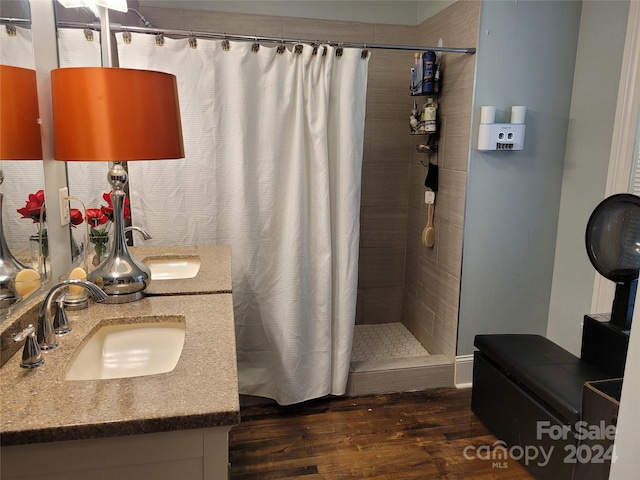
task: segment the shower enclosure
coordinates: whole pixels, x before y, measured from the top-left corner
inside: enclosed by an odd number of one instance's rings
[[[426,222],[426,206],[424,202],[424,180],[427,172],[421,162],[425,157],[414,148],[421,139],[409,135],[408,117],[413,101],[409,91],[410,71],[414,52],[406,50],[376,50],[369,64],[362,178],[356,336],[368,333],[370,338],[395,336],[408,352],[390,354],[391,358],[373,358],[377,352],[355,352],[347,390],[348,395],[419,389],[453,384],[462,246],[462,234],[475,56],[457,53],[442,53],[443,87],[439,106],[442,119],[439,160],[440,187],[436,197],[435,218],[436,246],[430,250],[421,244],[421,234]],[[324,38],[336,41],[407,45],[435,45],[472,47],[476,45],[480,3],[459,1],[417,26],[317,20],[288,17],[270,17],[140,6],[140,11],[149,22],[157,27],[260,35],[289,38]],[[380,327],[386,331],[375,333]]]
[[[377,52],[370,68],[362,191],[359,293],[355,333],[356,341],[376,345],[376,337],[385,337],[399,349],[382,355],[371,349],[367,358],[353,357],[349,393],[360,394],[419,389],[453,385],[462,256],[462,239],[474,76],[476,55],[441,54],[443,82],[439,111],[442,116],[439,155],[439,188],[436,194],[435,215],[436,243],[432,249],[422,246],[421,236],[427,221],[427,206],[424,202],[426,156],[415,149],[422,137],[409,135],[408,116],[415,98],[409,95],[409,69],[413,63],[412,52]],[[454,4],[414,28],[376,25],[376,39],[407,37],[397,40],[408,42],[411,37],[418,45],[455,45],[476,47],[481,2],[461,2]],[[393,341],[393,331],[401,340],[408,329],[430,355],[418,350],[406,355],[401,350],[411,348],[411,342]]]

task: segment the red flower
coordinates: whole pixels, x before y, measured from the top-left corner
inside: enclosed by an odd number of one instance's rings
[[[70,219],[72,226],[76,227],[75,226],[80,224],[83,223],[84,219],[83,220],[82,212],[78,209],[71,209],[70,212]]]
[[[47,218],[44,218],[46,212],[42,207],[45,201],[44,196],[44,190],[39,190],[34,194],[30,194],[26,203],[25,207],[17,210],[18,213],[22,215],[22,218],[28,218],[32,219],[34,223],[40,223],[40,214],[42,209],[43,215],[43,222]]]
[[[44,204],[45,200],[45,195],[43,190],[39,190],[34,194],[30,194],[29,197],[30,202],[33,199],[39,203],[40,205]]]
[[[102,209],[86,209],[86,219],[87,223],[91,225],[94,229],[100,225],[105,225],[110,219],[103,213]]]
[[[113,207],[110,196],[111,192],[103,194],[103,199],[109,204],[106,206],[102,206],[103,213],[107,216],[109,220],[113,221]],[[130,211],[129,207],[130,203],[128,197],[125,196],[124,203],[124,218],[130,218]]]

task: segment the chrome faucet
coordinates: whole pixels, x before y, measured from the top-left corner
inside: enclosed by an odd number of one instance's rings
[[[88,290],[90,296],[94,301],[99,302],[106,300],[108,298],[106,293],[93,283],[85,280],[71,279],[62,281],[55,285],[49,290],[40,307],[39,312],[37,334],[38,343],[42,350],[50,350],[57,347],[58,343],[56,337],[53,319],[52,308],[54,297],[65,287],[69,285],[76,285],[84,288]]]
[[[144,240],[147,240],[152,239],[152,236],[145,230],[140,227],[134,226],[129,226],[124,228],[125,233],[126,232],[135,231],[139,232],[142,236]]]

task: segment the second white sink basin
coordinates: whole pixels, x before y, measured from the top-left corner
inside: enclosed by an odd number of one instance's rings
[[[174,369],[180,357],[184,343],[186,328],[185,317],[173,317],[167,321],[103,326],[83,345],[67,371],[66,380],[87,380],[135,377],[169,372]]]
[[[155,257],[148,257],[143,260],[143,263],[148,266],[151,271],[151,280],[157,280],[184,279],[195,277],[198,273],[200,268],[200,258],[196,255],[164,255]]]

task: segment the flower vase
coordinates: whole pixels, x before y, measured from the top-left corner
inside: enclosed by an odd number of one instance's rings
[[[48,236],[46,235],[34,234],[29,237],[30,250],[32,266],[36,271],[38,271],[43,278],[48,278],[49,276],[50,264],[48,242]]]
[[[72,235],[71,240],[72,264],[82,263],[82,257],[85,253],[85,246],[86,242],[81,240],[80,244]]]
[[[92,235],[90,238],[90,242],[93,247],[92,259],[91,263],[94,267],[100,265],[107,257],[109,253],[110,249],[110,238],[108,234],[102,235]]]

